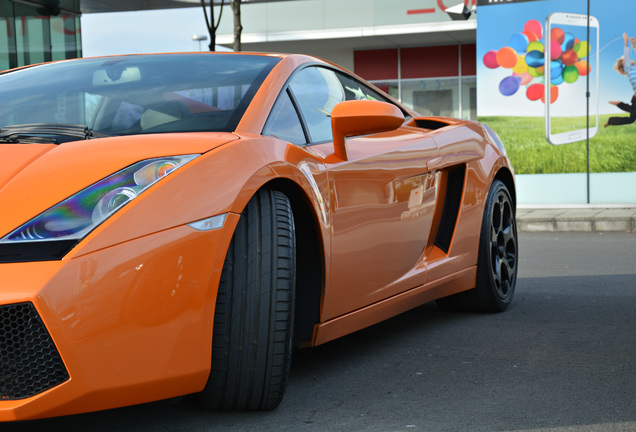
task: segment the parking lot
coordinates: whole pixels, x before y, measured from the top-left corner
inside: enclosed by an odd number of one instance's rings
[[[0,430],[19,431],[47,430],[136,431],[519,431],[636,431],[636,235],[620,233],[521,233],[520,238],[520,271],[514,303],[505,313],[491,315],[446,313],[431,303],[380,324],[315,349],[295,352],[287,394],[280,407],[270,413],[220,413],[200,411],[188,398],[71,417],[0,426]]]

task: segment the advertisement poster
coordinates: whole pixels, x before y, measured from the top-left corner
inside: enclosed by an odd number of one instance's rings
[[[617,71],[617,60],[624,56],[626,39],[631,64],[636,55],[636,22],[636,2],[624,0],[590,0],[588,17],[588,2],[581,0],[479,0],[477,31],[477,108],[479,119],[497,131],[505,144],[517,175],[520,204],[583,204],[636,203],[636,121],[636,107],[630,119],[631,102],[636,90],[636,64],[633,69],[634,88],[625,69],[623,75]]]

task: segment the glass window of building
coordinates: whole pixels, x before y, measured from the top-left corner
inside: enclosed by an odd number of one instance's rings
[[[18,1],[2,0],[0,4],[0,70],[5,70],[11,68],[53,60],[60,60],[81,57],[80,16],[79,0],[62,0],[56,7],[45,1]]]

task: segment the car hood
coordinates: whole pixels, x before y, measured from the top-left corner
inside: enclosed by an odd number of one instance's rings
[[[69,142],[57,145],[53,144],[0,144],[0,159],[4,168],[0,171],[0,200],[2,211],[0,219],[0,238],[29,220],[86,187],[136,162],[151,158],[191,154],[201,154],[228,143],[240,139],[233,133],[184,133],[180,134],[141,135],[114,137]]]

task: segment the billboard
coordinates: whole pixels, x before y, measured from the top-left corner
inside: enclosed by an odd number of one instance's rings
[[[636,13],[636,2],[616,0],[478,0],[477,19],[477,108],[479,119],[497,131],[504,142],[517,173],[520,203],[539,204],[635,203],[636,193],[631,186],[636,183],[636,110],[631,115],[631,102],[636,90],[636,65],[633,70],[633,87],[629,77],[630,64],[619,73],[616,63],[626,52],[631,59],[636,59],[636,39],[636,28],[631,24]]]

